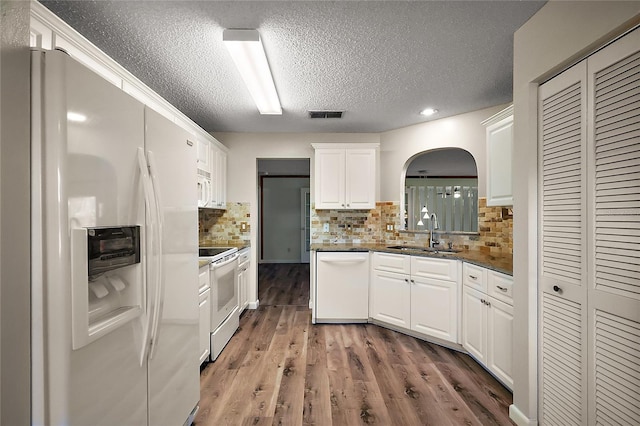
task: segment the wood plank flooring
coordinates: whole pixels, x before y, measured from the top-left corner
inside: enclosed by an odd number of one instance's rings
[[[360,424],[397,425],[509,425],[508,407],[512,402],[511,394],[473,360],[466,355],[374,325],[312,325],[308,301],[309,265],[259,265],[260,309],[246,311],[240,321],[240,328],[217,360],[204,368],[201,374],[201,393],[200,410],[195,420],[195,425],[356,425]]]

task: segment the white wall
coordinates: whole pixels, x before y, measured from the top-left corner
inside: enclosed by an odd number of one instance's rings
[[[440,148],[461,148],[471,153],[476,162],[478,173],[478,183],[479,197],[486,197],[486,180],[485,127],[480,123],[507,106],[502,105],[451,117],[419,124],[386,132],[380,134],[381,194],[381,201],[400,201],[404,190],[404,169],[408,159],[424,151]]]
[[[29,25],[29,2],[1,0],[0,6],[0,251],[0,425],[30,424],[30,213],[30,107],[29,90],[30,86]]]
[[[379,142],[379,134],[307,133],[302,134],[296,133],[213,133],[214,137],[229,148],[228,161],[228,202],[250,202],[251,245],[256,248],[259,242],[256,230],[258,229],[258,190],[257,159],[312,158],[313,151],[310,143],[370,143]],[[250,275],[251,279],[249,299],[253,302],[257,300],[257,250],[251,250],[251,268]],[[313,179],[313,166],[311,162],[311,179]]]
[[[536,424],[537,416],[537,215],[537,90],[538,84],[586,55],[640,21],[640,2],[616,2],[610,1],[576,2],[552,1],[547,4],[515,33],[514,42],[514,161],[513,165],[514,175],[514,324],[513,368],[514,374],[514,402],[509,413],[518,424]]]

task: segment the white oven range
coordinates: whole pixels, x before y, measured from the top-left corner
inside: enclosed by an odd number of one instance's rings
[[[211,303],[211,343],[210,358],[213,362],[219,355],[239,326],[239,317],[237,283],[238,257],[238,249],[234,247],[200,247],[199,252],[200,260],[210,260],[210,285],[212,298]]]

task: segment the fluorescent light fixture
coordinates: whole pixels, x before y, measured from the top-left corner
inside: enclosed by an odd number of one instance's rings
[[[417,223],[417,226],[424,226],[424,224],[421,218]]]
[[[426,108],[420,112],[421,115],[426,116],[430,116],[435,114],[439,111],[437,109],[431,108]]]
[[[68,111],[67,114],[67,119],[68,121],[77,122],[85,122],[87,118],[85,115],[78,113],[70,111]]]
[[[282,115],[282,110],[261,40],[259,32],[253,29],[224,29],[223,34],[223,40],[251,95],[260,113],[264,115]]]
[[[422,208],[421,212],[424,213],[428,213],[428,209],[427,209],[426,205]]]

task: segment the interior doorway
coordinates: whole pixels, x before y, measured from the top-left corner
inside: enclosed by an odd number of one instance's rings
[[[258,159],[257,169],[259,194],[258,219],[259,226],[258,233],[258,263],[309,263],[308,242],[310,238],[310,200],[304,190],[309,191],[310,183],[310,159]]]
[[[310,227],[311,213],[310,188],[302,188],[300,200],[301,200],[301,234],[301,251],[300,255],[301,259],[301,263],[310,263],[310,246],[311,240]]]

